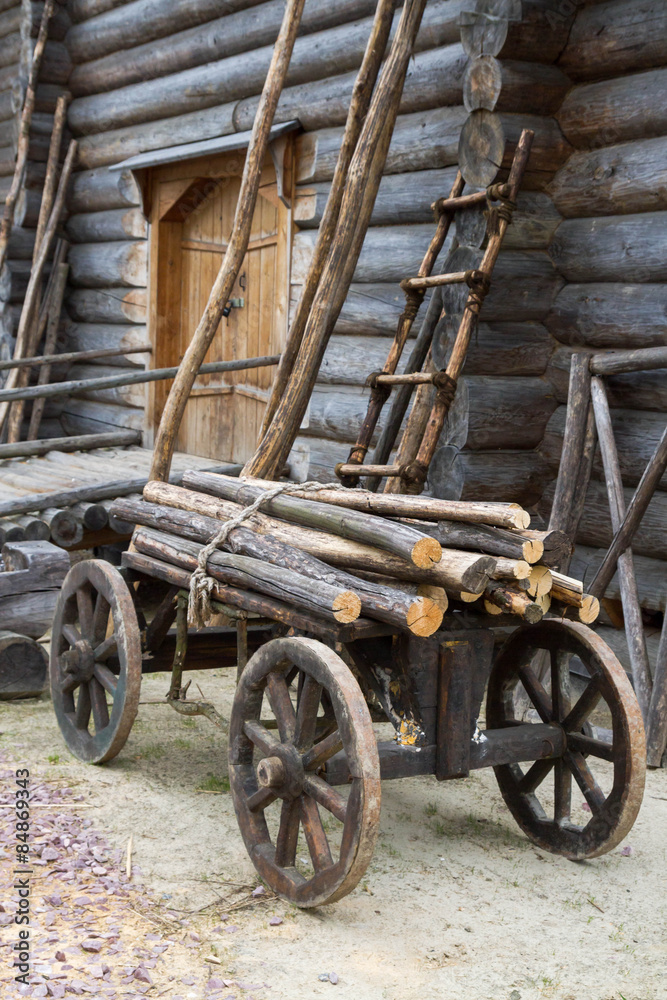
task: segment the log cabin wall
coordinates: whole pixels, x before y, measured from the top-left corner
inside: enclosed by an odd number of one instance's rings
[[[558,65],[575,83],[555,117],[573,151],[548,188],[555,206],[563,217],[550,248],[551,257],[564,282],[545,323],[558,345],[547,370],[559,404],[550,420],[540,452],[549,466],[549,479],[554,479],[561,448],[571,351],[658,346],[667,344],[667,60],[667,4],[662,0],[609,0],[585,6],[579,11]],[[667,372],[663,370],[614,377],[607,380],[627,503],[667,423]],[[667,480],[663,480],[634,539],[640,600],[648,610],[664,610],[667,597]],[[610,517],[599,452],[579,534],[573,573],[582,579],[591,579],[604,547],[611,541]],[[547,513],[553,492],[553,482],[546,489],[542,509]],[[615,580],[607,594],[619,597]]]
[[[53,119],[57,99],[64,91],[73,65],[63,40],[72,24],[65,5],[58,4],[50,21],[49,34],[41,66],[31,130],[31,138],[24,190],[19,195],[7,261],[0,277],[0,356],[7,358],[11,355],[29,275]],[[0,199],[4,202],[12,183],[15,165],[20,118],[34,50],[44,7],[44,3],[27,0],[0,0]],[[61,432],[60,422],[46,418],[42,425],[44,436]],[[56,409],[49,407],[47,416]]]

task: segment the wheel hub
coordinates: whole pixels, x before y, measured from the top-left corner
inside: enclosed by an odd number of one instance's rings
[[[272,755],[261,760],[257,766],[257,778],[260,787],[272,789],[278,797],[285,799],[295,799],[302,793],[305,773],[302,762],[301,756],[293,745],[284,744],[272,748]]]
[[[87,640],[81,640],[73,647],[63,653],[59,659],[64,676],[64,690],[71,690],[91,680],[94,674],[95,661],[93,648]]]

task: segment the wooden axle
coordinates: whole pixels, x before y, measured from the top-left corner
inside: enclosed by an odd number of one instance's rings
[[[152,353],[152,347],[149,343],[131,349],[125,348],[121,350],[114,348],[99,350],[81,351],[62,354],[52,354],[21,359],[15,359],[0,362],[0,371],[16,368],[37,367],[44,365],[72,363],[126,355],[130,353],[135,354]]]
[[[64,382],[18,389],[0,390],[0,402],[18,400],[46,398],[61,395],[71,395],[84,390],[89,391],[173,379],[179,371],[178,367],[132,372],[107,377]],[[199,370],[200,375],[275,366],[279,363],[280,355],[232,361],[216,362],[202,365]]]

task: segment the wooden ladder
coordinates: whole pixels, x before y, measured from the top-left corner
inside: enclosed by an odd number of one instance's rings
[[[493,272],[507,229],[512,219],[518,193],[529,159],[534,133],[524,129],[519,140],[507,182],[493,185],[484,191],[463,195],[464,181],[459,171],[449,197],[441,199],[433,205],[438,219],[436,229],[417,276],[400,283],[407,301],[399,319],[397,331],[383,370],[370,374],[367,384],[372,388],[367,413],[347,462],[336,466],[336,474],[343,485],[354,488],[362,475],[369,477],[369,487],[376,490],[382,478],[387,478],[386,492],[422,493],[449,409],[452,405],[472,334],[485,298],[489,291]],[[405,374],[395,374],[414,322],[427,291],[456,283],[466,283],[469,292],[447,367],[441,371],[434,370],[431,358],[431,344],[438,317],[425,325],[417,340]],[[456,212],[488,202],[486,249],[478,269],[435,275],[431,272],[443,247]],[[429,404],[427,411],[420,414],[417,397],[403,439],[401,460],[393,465],[386,464],[393,449],[414,388],[420,386],[435,387],[435,400]],[[375,452],[376,464],[364,464],[381,412],[394,387],[399,387],[389,419]]]

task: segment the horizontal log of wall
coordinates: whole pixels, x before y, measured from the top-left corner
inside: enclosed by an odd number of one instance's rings
[[[77,391],[75,397],[79,398],[137,408],[142,408],[146,406],[147,392],[145,384],[97,389],[87,391],[83,389]],[[119,369],[108,365],[78,364],[71,367],[67,374],[67,380],[92,379],[119,374]]]
[[[468,353],[463,371],[464,375],[537,376],[544,374],[553,350],[554,343],[545,327],[538,323],[494,324],[480,323]],[[370,373],[382,369],[393,341],[388,337],[342,336],[337,334],[331,338],[318,376],[318,383],[330,384],[364,385]],[[407,361],[409,346],[404,352],[403,361]]]
[[[139,208],[123,208],[89,213],[71,215],[67,222],[66,231],[69,238],[75,243],[94,243],[146,238],[148,230],[147,221]]]
[[[665,610],[667,599],[667,562],[638,555],[634,557],[635,571],[640,604],[643,608],[656,611]],[[592,581],[605,554],[604,550],[590,548],[586,546],[577,545],[570,567],[570,573],[579,580]],[[617,573],[606,590],[607,599],[620,600],[621,594]]]
[[[567,42],[576,10],[574,4],[564,3],[554,6],[553,0],[521,0],[522,15],[519,21],[509,21],[507,37],[499,55],[501,59],[532,60],[547,64],[555,63],[562,52]]]
[[[656,411],[663,410],[667,412],[667,369],[663,368],[647,371],[640,371],[615,375],[605,379],[609,401],[611,407]],[[577,348],[561,347],[555,351],[550,360],[547,370],[547,377],[554,389],[556,397],[560,403],[567,403],[571,360],[571,356]]]
[[[140,82],[113,91],[75,99],[70,107],[69,120],[74,131],[85,134],[104,131],[176,114],[206,109],[214,105],[245,99],[261,91],[273,55],[273,39],[271,43],[157,79],[151,74]],[[315,31],[296,40],[287,77],[288,89],[328,77],[336,77],[358,69],[372,28],[372,16],[345,24],[339,22],[328,30]],[[436,3],[424,16],[424,26],[416,43],[415,64],[424,56],[419,50],[437,47],[442,85],[460,100],[461,84],[466,57],[459,44],[447,45],[445,40],[451,35],[451,9],[448,3]]]
[[[558,172],[550,186],[549,191],[559,212],[566,217],[596,216],[656,211],[667,208],[667,136],[618,144],[588,151],[576,151]]]
[[[130,323],[146,324],[147,315],[147,291],[142,288],[120,287],[81,289],[74,290],[67,296],[66,305],[69,316],[74,320],[83,323],[119,324]]]
[[[596,480],[591,480],[587,493],[577,536],[577,540],[582,544],[598,548],[608,548],[613,538],[607,491],[604,483]],[[633,553],[667,560],[667,532],[665,528],[667,521],[667,492],[656,491],[632,541]],[[539,506],[540,513],[548,520],[554,491],[553,482],[547,488]],[[630,502],[634,491],[628,487],[623,490],[626,509]]]
[[[60,415],[63,431],[68,435],[98,433],[111,427],[143,431],[144,423],[144,414],[142,410],[94,401],[75,398],[70,398],[65,403]]]
[[[147,242],[129,242],[92,243],[75,245],[70,248],[68,259],[70,266],[70,280],[73,285],[91,288],[110,287],[120,285],[143,287],[147,286]]]
[[[566,138],[575,146],[581,148],[595,148],[601,144],[608,145],[635,139],[643,139],[667,133],[667,67],[593,83],[582,84],[573,88],[565,98],[557,117]]]
[[[270,0],[266,3],[210,20],[196,27],[178,31],[175,25],[167,43],[156,44],[143,32],[137,34],[132,48],[112,51],[101,58],[85,62],[74,68],[69,85],[76,96],[101,93],[152,78],[164,77],[197,66],[272,44],[277,36],[284,11],[282,0]],[[324,30],[348,21],[372,15],[375,9],[375,0],[340,0],[334,5],[328,0],[309,0],[305,6],[300,28],[300,34]],[[450,30],[442,42],[451,43],[459,41],[458,13],[465,0],[446,0]],[[128,34],[132,29],[131,14],[125,23]],[[444,7],[445,3],[441,0],[432,7]],[[83,59],[91,59],[84,52]]]
[[[665,429],[665,414],[660,412],[625,409],[613,409],[611,413],[620,466],[624,484],[631,486],[638,483]],[[563,405],[558,407],[551,418],[547,427],[540,451],[552,470],[557,472],[560,459],[566,407]],[[602,481],[604,477],[600,455],[598,450],[594,463],[594,477]],[[667,473],[662,479],[659,488],[667,491]]]
[[[626,73],[664,65],[667,61],[667,8],[661,0],[611,0],[611,2],[599,3],[585,7],[576,17],[567,45],[558,63],[573,79],[586,80],[617,76]]]
[[[149,358],[144,354],[133,353],[132,347],[141,347],[149,343],[148,332],[146,326],[135,326],[107,324],[71,323],[66,326],[63,339],[65,351],[100,350],[113,348],[127,352],[109,361],[100,359],[99,364],[117,367],[146,367],[149,363]]]
[[[23,301],[27,288],[31,270],[31,261],[26,259],[9,259],[0,274],[0,302],[7,303],[17,303]],[[48,267],[44,269],[46,278],[50,270]]]
[[[560,273],[570,282],[656,282],[667,281],[667,211],[597,218],[567,219],[559,227],[549,252]]]
[[[103,168],[98,170],[84,171],[73,175],[68,192],[68,208],[71,213],[84,213],[140,206],[141,198],[137,183],[130,171],[113,171]]]
[[[433,216],[432,203],[449,194],[457,168],[452,168],[386,175],[382,180],[371,218],[371,226],[380,226],[422,223],[432,223]],[[518,201],[518,207],[503,244],[506,249],[547,249],[562,218],[546,194],[534,192],[521,192]],[[294,218],[299,228],[317,228],[320,224],[330,190],[330,184],[325,181],[316,184],[297,188],[294,212]]]
[[[603,348],[627,347],[631,345],[636,348],[662,346],[667,342],[667,284],[641,284],[594,283],[590,284],[566,284],[558,294],[545,321],[546,326],[559,341],[573,346],[584,345]]]

